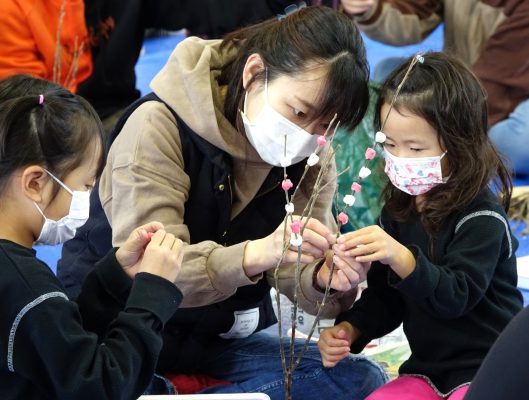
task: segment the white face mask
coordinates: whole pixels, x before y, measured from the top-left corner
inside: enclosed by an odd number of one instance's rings
[[[396,157],[386,150],[384,151],[385,163],[385,172],[394,186],[404,192],[414,196],[423,194],[439,184],[445,182],[442,176],[441,161],[446,152],[439,156],[415,158],[404,158]]]
[[[267,79],[265,79],[265,103],[262,109],[253,122],[250,122],[243,110],[241,113],[247,137],[250,142],[261,158],[270,165],[279,166],[286,166],[297,163],[311,155],[317,147],[317,135],[312,135],[286,118],[274,109],[268,102],[268,92]],[[245,94],[244,111],[246,108],[247,94]],[[285,136],[286,138],[286,153],[285,150]]]
[[[36,244],[55,245],[66,242],[74,237],[77,229],[84,225],[89,218],[90,200],[90,191],[73,191],[52,174],[48,171],[46,171],[50,176],[72,195],[72,198],[68,214],[57,222],[46,217],[38,205],[34,203],[37,209],[41,214],[45,220],[39,236],[35,242]]]

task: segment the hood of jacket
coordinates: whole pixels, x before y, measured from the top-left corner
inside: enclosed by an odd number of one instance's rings
[[[257,193],[272,167],[261,159],[244,134],[238,131],[224,116],[224,104],[228,86],[219,85],[218,80],[223,66],[235,57],[236,51],[232,49],[220,51],[221,40],[205,40],[195,37],[188,37],[175,48],[168,61],[151,82],[151,90],[170,106],[195,133],[231,156],[233,161],[233,169],[232,190],[234,194],[232,216],[237,215]]]
[[[251,163],[263,164],[263,162],[246,138],[244,134],[239,132],[224,116],[224,104],[227,87],[219,85],[218,80],[224,65],[233,60],[236,54],[235,49],[220,50],[221,40],[205,40],[195,37],[188,37],[177,46],[160,72],[155,76],[150,85],[153,92],[157,95],[177,113],[194,132],[212,144],[228,153],[236,160],[244,160]]]

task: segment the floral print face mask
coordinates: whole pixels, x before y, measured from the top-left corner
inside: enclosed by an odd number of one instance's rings
[[[441,160],[447,152],[444,152],[441,156],[412,158],[401,158],[393,155],[388,151],[384,150],[385,166],[385,172],[394,186],[400,190],[411,195],[415,196],[423,194],[439,184],[445,182],[442,175]]]

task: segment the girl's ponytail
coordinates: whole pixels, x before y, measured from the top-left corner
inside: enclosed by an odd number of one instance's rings
[[[97,114],[87,101],[56,84],[27,76],[14,76],[0,82],[0,194],[2,193],[9,178],[17,169],[29,165],[41,165],[60,178],[80,165],[94,139],[103,145],[103,129]],[[98,175],[104,166],[102,158],[99,163]]]

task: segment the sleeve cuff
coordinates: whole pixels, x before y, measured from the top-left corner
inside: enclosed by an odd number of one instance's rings
[[[263,273],[249,278],[244,271],[243,266],[244,249],[248,241],[227,247],[219,247],[212,252],[208,262],[207,269],[212,284],[216,290],[222,293],[231,293],[240,287],[254,284],[263,278]]]
[[[144,272],[136,274],[126,305],[125,309],[136,309],[149,311],[153,314],[161,321],[163,325],[171,318],[178,308],[182,300],[183,296],[179,289],[171,282],[158,276]]]
[[[300,279],[301,279],[300,284],[304,297],[312,302],[320,301],[324,298],[325,290],[320,289],[317,285],[316,275],[323,264],[323,260],[318,261],[320,262],[308,266],[302,271]]]
[[[122,305],[126,303],[128,295],[132,286],[132,281],[123,270],[121,266],[118,262],[115,255],[117,248],[113,248],[95,265],[96,272],[106,291]]]
[[[315,313],[323,299],[325,295],[325,290],[320,289],[315,283],[314,278],[315,275],[323,263],[323,261],[319,261],[310,265],[309,265],[301,271],[300,286],[301,296],[299,305],[310,313]],[[321,318],[334,318],[342,311],[342,306],[341,302],[345,299],[346,293],[337,291],[331,288],[326,299],[325,305],[320,314]],[[354,297],[350,303],[352,304]]]

